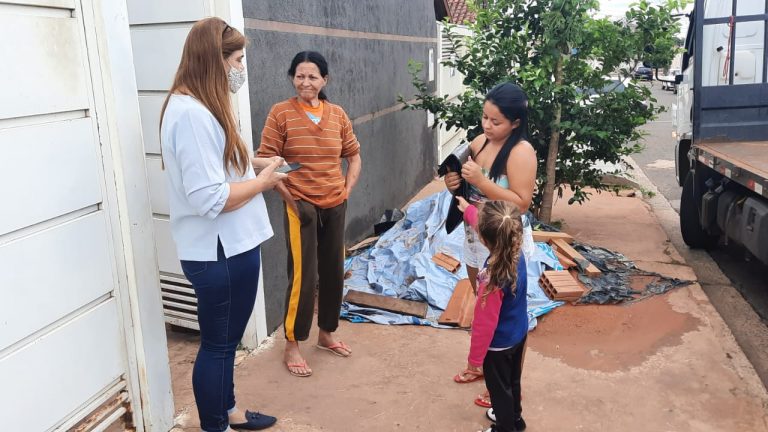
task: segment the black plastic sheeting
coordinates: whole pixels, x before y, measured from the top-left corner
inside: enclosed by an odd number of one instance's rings
[[[590,291],[579,300],[578,304],[610,304],[627,303],[644,299],[651,296],[665,293],[675,288],[690,285],[693,281],[670,278],[659,274],[638,269],[633,262],[621,254],[604,248],[592,246],[575,241],[572,245],[585,259],[599,268],[602,273],[600,277],[590,278],[581,272],[578,276],[580,282]],[[535,230],[553,232],[559,232],[557,228],[536,220],[532,225]],[[576,263],[580,265],[587,263]]]
[[[665,293],[675,288],[690,285],[693,281],[684,280],[666,277],[654,272],[648,272],[637,268],[633,262],[621,254],[607,249],[574,242],[572,246],[590,262],[602,271],[602,276],[591,278],[579,273],[579,280],[590,290],[577,303],[582,304],[610,304],[627,303],[641,300],[651,296]]]

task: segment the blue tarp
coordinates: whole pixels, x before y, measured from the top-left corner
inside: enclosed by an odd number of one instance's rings
[[[437,320],[447,305],[458,280],[468,277],[463,265],[455,275],[433,263],[432,258],[436,253],[443,252],[462,261],[463,253],[464,229],[460,226],[449,235],[443,227],[452,197],[449,192],[444,191],[411,204],[406,211],[406,216],[380,237],[374,246],[359,255],[346,259],[345,268],[352,275],[345,280],[344,295],[349,289],[410,300],[421,301],[428,303],[428,313],[425,319],[343,303],[341,316],[353,322],[372,322],[380,324],[412,324],[439,327]],[[549,299],[539,287],[538,278],[545,268],[562,269],[550,246],[543,243],[535,243],[535,248],[527,263],[528,277],[528,301],[529,329],[536,327],[536,318],[563,304]]]

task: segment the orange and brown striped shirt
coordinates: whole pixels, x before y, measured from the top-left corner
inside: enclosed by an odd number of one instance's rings
[[[262,131],[261,143],[257,153],[259,157],[282,156],[288,163],[299,162],[303,167],[290,173],[284,183],[295,199],[300,199],[322,208],[330,208],[339,205],[347,198],[345,188],[345,179],[342,169],[342,159],[358,155],[360,147],[348,116],[340,106],[324,101],[321,121],[317,124],[313,123],[296,97],[284,101],[276,104],[271,108]]]

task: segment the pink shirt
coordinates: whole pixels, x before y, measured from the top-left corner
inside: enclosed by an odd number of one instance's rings
[[[494,337],[497,326],[498,326],[503,297],[503,292],[500,288],[483,299],[484,294],[488,291],[489,285],[487,276],[484,270],[479,273],[477,278],[478,284],[478,288],[477,299],[474,310],[474,316],[472,324],[471,343],[468,359],[469,364],[476,367],[482,367],[484,359]]]
[[[517,279],[514,287],[508,286],[498,289],[490,285],[490,279],[484,267],[478,274],[477,279],[478,293],[474,311],[470,350],[467,363],[475,367],[481,367],[485,357],[490,347],[503,349],[511,347],[524,340],[528,329],[527,302],[527,275],[526,262],[521,255],[517,270]],[[478,221],[478,208],[471,204],[464,212],[465,222],[469,224],[475,229]],[[488,291],[494,291],[486,296]]]

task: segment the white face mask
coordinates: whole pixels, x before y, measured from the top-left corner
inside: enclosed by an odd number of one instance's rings
[[[246,72],[244,68],[241,70],[235,67],[230,67],[227,76],[229,84],[229,88],[232,93],[236,93],[240,89],[247,79]]]

